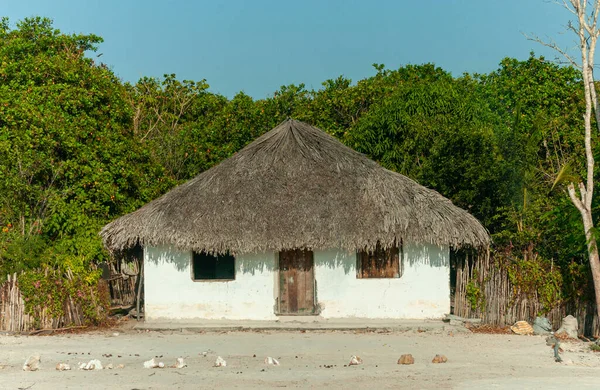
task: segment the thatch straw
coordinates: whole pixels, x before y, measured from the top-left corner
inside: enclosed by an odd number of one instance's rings
[[[122,250],[136,245],[147,246],[171,245],[179,249],[213,252],[247,253],[298,248],[320,249],[337,248],[352,250],[375,246],[378,240],[385,248],[397,242],[429,243],[456,247],[467,246],[481,247],[489,245],[489,236],[485,228],[470,214],[452,204],[450,200],[404,176],[385,169],[365,156],[347,147],[331,136],[316,128],[302,122],[287,120],[231,157],[139,209],[108,224],[101,231],[105,246],[112,250]]]

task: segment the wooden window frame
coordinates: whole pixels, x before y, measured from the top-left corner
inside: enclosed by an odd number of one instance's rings
[[[367,250],[357,251],[356,256],[356,275],[357,279],[398,279],[402,278],[404,269],[403,264],[403,247],[402,243],[393,245],[392,247],[385,249],[382,248],[379,242],[377,242],[375,250]],[[372,274],[365,272],[363,264],[366,258],[368,263],[374,264],[384,262],[388,263],[395,262],[397,271],[393,276],[385,276],[385,271],[381,271],[377,273]],[[381,258],[386,258],[382,262]],[[377,261],[374,257],[379,258]],[[390,260],[390,255],[393,258]]]
[[[236,280],[236,267],[237,261],[236,257],[228,253],[224,254],[209,254],[205,252],[200,252],[192,251],[191,256],[191,260],[190,275],[193,282],[228,282]],[[219,257],[231,257],[233,264],[233,278],[207,278],[197,279],[195,271],[195,258],[200,255],[214,257],[217,262]]]

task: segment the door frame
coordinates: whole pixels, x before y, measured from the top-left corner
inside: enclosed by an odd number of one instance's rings
[[[281,272],[280,253],[286,251],[276,251],[275,253],[276,259],[275,286],[276,295],[275,312],[274,314],[278,316],[316,316],[320,315],[320,307],[318,303],[317,296],[317,282],[315,272],[315,266],[314,251],[310,250],[312,254],[312,261],[313,303],[313,308],[312,312],[302,313],[282,313],[281,308],[281,296],[282,292],[281,283]]]

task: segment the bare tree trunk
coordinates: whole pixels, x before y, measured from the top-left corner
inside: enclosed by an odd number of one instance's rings
[[[590,266],[594,284],[594,289],[596,300],[596,305],[597,313],[600,317],[600,259],[596,239],[594,234],[589,233],[585,235],[588,242],[588,249]],[[591,221],[591,213],[589,217]]]
[[[600,35],[600,29],[597,23],[600,10],[600,0],[556,0],[574,16],[575,21],[569,21],[568,28],[578,36],[581,61],[576,61],[567,51],[562,49],[554,42],[547,43],[536,37],[534,40],[554,49],[564,56],[571,64],[581,70],[586,108],[583,116],[584,120],[586,165],[586,177],[578,183],[578,194],[574,183],[568,184],[568,193],[572,202],[581,214],[586,238],[590,269],[593,277],[597,315],[600,316],[600,260],[594,226],[592,210],[592,203],[594,188],[594,168],[595,164],[592,143],[592,117],[596,119],[596,130],[600,132],[600,117],[593,73],[595,52],[597,40]]]
[[[589,16],[586,7],[588,5],[587,0],[570,0],[577,17],[577,29],[571,25],[571,29],[577,32],[579,39],[581,55],[581,68],[583,80],[586,108],[584,116],[585,140],[585,148],[587,164],[586,168],[587,172],[586,185],[580,182],[579,187],[580,196],[576,198],[573,183],[569,186],[568,190],[571,199],[580,212],[582,217],[587,243],[589,262],[594,284],[595,297],[597,313],[600,317],[600,261],[595,234],[592,210],[592,203],[594,187],[594,158],[591,141],[592,123],[592,115],[597,107],[596,93],[593,74],[594,58],[597,39],[599,35],[599,31],[597,27],[598,13],[600,6],[600,0],[595,0],[593,10]],[[600,127],[600,122],[595,124]]]
[[[600,259],[595,234],[592,210],[592,203],[594,187],[594,168],[595,162],[591,143],[592,121],[593,111],[598,116],[596,95],[593,72],[595,49],[599,31],[597,27],[598,13],[600,5],[600,0],[595,0],[591,14],[586,10],[588,5],[587,0],[571,0],[572,12],[577,16],[576,25],[569,24],[571,30],[577,33],[579,39],[581,55],[581,67],[586,107],[584,116],[586,165],[586,183],[579,182],[579,197],[572,182],[568,187],[569,197],[580,212],[583,222],[587,244],[590,269],[593,277],[597,314],[600,315]],[[600,127],[600,122],[595,124]]]
[[[600,258],[598,250],[596,238],[593,232],[593,220],[591,211],[585,210],[582,213],[580,209],[586,234],[588,252],[590,267],[593,279],[597,313],[600,313]]]

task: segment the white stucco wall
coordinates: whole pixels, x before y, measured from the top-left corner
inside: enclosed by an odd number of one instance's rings
[[[449,247],[405,245],[403,258],[404,272],[401,278],[393,279],[356,279],[356,254],[334,250],[315,252],[315,277],[317,282],[318,302],[321,307],[321,316],[328,318],[354,317],[361,318],[408,318],[412,319],[439,318],[450,311],[449,260]]]
[[[314,251],[318,304],[323,318],[439,318],[450,311],[449,262],[449,251],[447,247],[405,245],[403,258],[404,272],[400,279],[356,279],[356,254],[338,250]],[[165,319],[184,320],[199,319],[276,320],[275,307],[278,289],[277,255],[273,253],[245,254],[236,256],[236,279],[232,281],[193,281],[191,277],[191,252],[176,251],[167,247],[155,248],[144,248],[145,302],[145,316],[148,321]]]
[[[275,257],[273,253],[244,255],[237,256],[235,262],[235,281],[193,281],[191,275],[191,252],[184,252],[173,250],[167,247],[157,248],[148,247],[144,249],[145,305],[145,318],[149,321],[164,319],[241,319],[264,320],[277,319],[274,314],[275,296]]]

